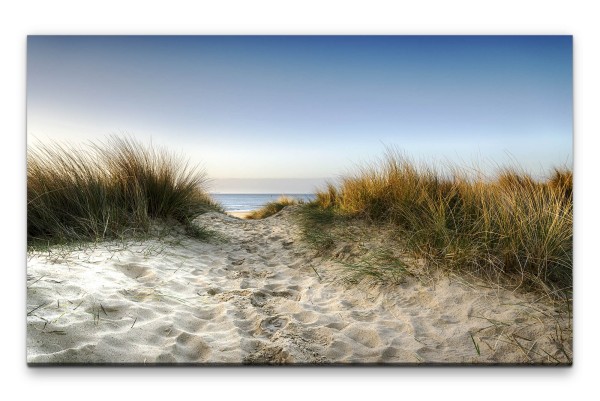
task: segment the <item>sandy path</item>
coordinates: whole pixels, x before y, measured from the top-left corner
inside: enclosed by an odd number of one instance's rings
[[[181,236],[176,244],[155,240],[123,245],[104,243],[91,248],[60,253],[28,255],[27,282],[27,360],[29,364],[46,363],[234,363],[474,363],[567,362],[571,355],[570,343],[557,337],[569,334],[570,321],[550,307],[504,291],[476,288],[445,278],[432,285],[425,285],[413,280],[392,288],[347,287],[334,283],[336,263],[319,259],[303,246],[288,209],[266,220],[248,221],[214,213],[199,216],[197,222],[221,233],[223,240],[205,243]]]

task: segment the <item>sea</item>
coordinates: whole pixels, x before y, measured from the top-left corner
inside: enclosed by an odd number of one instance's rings
[[[221,204],[227,212],[244,212],[259,209],[269,202],[275,201],[282,196],[297,199],[303,201],[311,201],[315,199],[315,194],[218,194],[212,193],[211,197]]]

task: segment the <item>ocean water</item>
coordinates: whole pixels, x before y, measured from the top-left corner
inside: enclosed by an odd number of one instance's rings
[[[234,211],[238,212],[243,211],[249,211],[259,209],[267,203],[276,200],[283,195],[279,194],[211,194],[211,197],[221,204],[225,209],[225,211]],[[284,196],[300,200],[309,201],[313,200],[315,198],[313,194],[285,194]]]

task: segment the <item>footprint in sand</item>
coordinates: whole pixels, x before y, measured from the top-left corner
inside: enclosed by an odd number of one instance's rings
[[[353,324],[343,330],[343,333],[349,338],[356,342],[365,346],[369,348],[374,348],[382,345],[381,339],[379,335],[375,330],[368,328],[362,326],[357,324]]]
[[[300,295],[297,291],[291,290],[293,291],[274,291],[270,294],[273,296],[287,299],[297,301],[300,299]]]
[[[253,306],[258,307],[263,307],[268,301],[268,296],[264,293],[259,291],[254,293],[253,293],[251,297],[250,298],[250,302]]]
[[[293,361],[289,354],[282,347],[278,346],[261,345],[257,350],[244,358],[243,361],[244,364],[285,364],[293,362]]]
[[[298,322],[307,325],[315,323],[319,318],[320,315],[318,313],[306,310],[301,312],[300,312],[293,315],[293,318]]]
[[[139,264],[134,263],[120,264],[116,263],[115,267],[128,277],[138,280],[147,280],[155,277],[155,274],[152,269],[146,266]]]
[[[265,331],[269,333],[272,333],[279,330],[285,329],[289,321],[288,317],[272,317],[264,319],[259,326]]]
[[[176,338],[176,342],[173,346],[173,354],[184,356],[186,362],[203,362],[207,361],[211,354],[211,349],[201,337],[192,333],[182,332]]]

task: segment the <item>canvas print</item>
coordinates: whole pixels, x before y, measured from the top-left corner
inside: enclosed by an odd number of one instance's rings
[[[573,360],[573,95],[572,36],[42,36],[27,38],[27,176],[26,357],[28,365],[198,365],[571,365]]]

